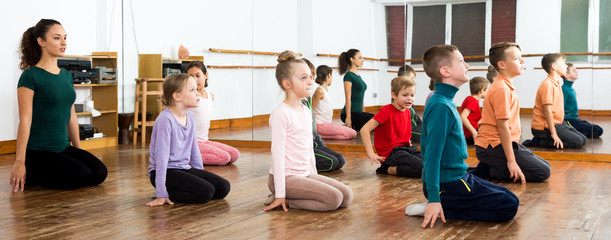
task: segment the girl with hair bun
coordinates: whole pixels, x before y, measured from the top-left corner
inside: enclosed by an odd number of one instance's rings
[[[267,211],[280,206],[287,212],[287,205],[291,208],[318,211],[331,211],[341,207],[346,207],[351,203],[353,196],[352,190],[344,184],[333,179],[317,174],[315,158],[312,143],[313,136],[312,129],[312,115],[309,109],[301,103],[301,99],[309,96],[312,83],[312,79],[310,75],[310,70],[303,60],[297,58],[295,53],[287,50],[278,55],[278,64],[276,68],[276,77],[278,85],[286,94],[284,101],[270,113],[270,124],[272,139],[271,153],[272,159],[269,174],[268,187],[272,193],[265,202],[268,206],[263,209]]]
[[[315,91],[312,98],[312,104],[316,125],[316,129],[323,139],[353,139],[357,134],[355,130],[332,122],[333,110],[331,103],[331,96],[328,91],[328,86],[330,86],[332,82],[332,69],[325,65],[321,65],[316,70],[316,77],[315,82],[320,85]]]
[[[87,151],[80,149],[79,126],[74,107],[76,95],[73,84],[73,78],[70,72],[57,66],[58,57],[64,56],[67,45],[65,30],[58,21],[50,19],[41,19],[35,26],[31,27],[24,32],[19,50],[21,60],[19,67],[23,72],[20,77],[17,88],[19,111],[19,122],[17,134],[15,162],[10,177],[9,182],[13,191],[23,191],[25,184],[57,189],[74,189],[89,186],[97,185],[105,181],[107,174],[107,168],[99,159]]]
[[[364,94],[367,88],[366,84],[358,73],[358,68],[362,67],[364,60],[360,51],[356,49],[351,49],[346,52],[342,52],[338,60],[339,71],[340,75],[345,74],[343,79],[344,81],[345,105],[341,112],[340,117],[347,127],[350,127],[359,132],[363,125],[367,123],[374,115],[364,111]]]

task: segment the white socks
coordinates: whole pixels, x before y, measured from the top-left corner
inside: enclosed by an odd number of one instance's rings
[[[424,216],[425,210],[428,203],[429,202],[424,202],[424,203],[408,205],[406,208],[405,213],[408,216]]]

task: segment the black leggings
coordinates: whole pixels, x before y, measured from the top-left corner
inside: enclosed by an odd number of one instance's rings
[[[420,178],[422,173],[423,166],[423,162],[421,152],[417,150],[417,147],[413,146],[396,146],[382,164],[388,167],[395,166],[397,169],[397,176],[406,177]]]
[[[205,203],[212,199],[222,199],[230,192],[230,183],[225,179],[213,173],[200,169],[192,168],[188,170],[180,169],[167,169],[166,180],[166,187],[171,201],[185,203]],[[155,188],[155,181],[156,171],[154,170],[150,172],[150,181]]]
[[[40,186],[47,188],[58,189],[74,189],[89,186],[97,185],[103,182],[107,176],[107,167],[96,157],[87,151],[70,146],[61,153],[33,150],[27,150],[25,163],[26,169],[26,184]]]
[[[328,148],[323,146],[323,147],[319,146],[318,148],[314,148],[316,163],[317,171],[322,172],[326,172],[341,169],[345,163],[344,157],[340,154]]]
[[[351,112],[351,127],[358,132],[372,117],[373,119],[374,114],[366,112],[361,112],[359,113],[355,112]],[[341,120],[345,123],[346,119],[346,114],[341,112],[340,116]]]

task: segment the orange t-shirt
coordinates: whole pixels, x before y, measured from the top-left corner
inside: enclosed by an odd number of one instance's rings
[[[512,142],[518,142],[521,134],[521,128],[519,112],[519,100],[512,82],[504,76],[499,74],[498,78],[493,83],[489,88],[483,103],[482,113],[482,117],[479,123],[478,135],[475,140],[475,145],[486,148],[490,145],[494,147],[501,143],[499,133],[496,126],[496,121],[500,119],[508,119],[508,124],[510,131]]]
[[[558,80],[555,80],[552,76],[548,76],[540,85],[537,91],[536,96],[531,127],[537,130],[544,130],[544,128],[549,128],[543,110],[543,105],[551,104],[552,113],[553,119],[553,124],[561,124],[564,118],[564,98],[562,90]]]

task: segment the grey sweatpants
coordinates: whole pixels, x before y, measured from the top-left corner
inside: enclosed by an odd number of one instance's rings
[[[286,202],[290,208],[318,211],[330,211],[335,210],[340,207],[346,207],[352,202],[353,196],[352,190],[346,185],[334,179],[325,176],[312,174],[307,177],[297,176],[288,176],[285,178],[286,194]],[[268,186],[271,192],[275,193],[273,174],[269,174]]]
[[[550,163],[544,159],[534,154],[528,149],[521,144],[512,141],[512,147],[517,163],[525,177],[527,182],[540,182],[548,179],[551,173]],[[480,162],[489,166],[490,168],[490,177],[496,179],[506,181],[512,181],[507,165],[507,160],[501,143],[494,148],[489,144],[487,149],[476,145],[476,156]]]
[[[584,146],[587,142],[587,138],[573,127],[569,125],[563,121],[562,124],[556,124],[555,126],[557,134],[563,144],[563,148],[580,148]],[[554,148],[554,142],[551,136],[551,132],[546,128],[543,130],[531,129],[533,136],[539,139],[540,146],[546,148]]]

